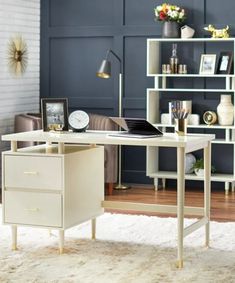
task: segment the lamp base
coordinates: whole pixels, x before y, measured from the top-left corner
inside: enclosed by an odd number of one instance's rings
[[[128,186],[124,185],[120,183],[118,184],[113,188],[116,190],[125,190],[130,189],[130,186]]]

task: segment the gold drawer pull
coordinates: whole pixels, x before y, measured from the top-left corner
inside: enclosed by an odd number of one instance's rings
[[[41,209],[37,208],[28,208],[26,209],[25,210],[25,211],[32,212],[37,212]]]
[[[29,175],[36,175],[39,173],[36,171],[24,171],[24,174]]]

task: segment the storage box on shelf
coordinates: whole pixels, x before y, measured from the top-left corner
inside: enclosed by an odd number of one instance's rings
[[[179,93],[184,92],[192,93],[191,92],[209,93],[233,94],[233,104],[235,105],[234,95],[235,91],[235,74],[221,74],[205,75],[193,73],[183,74],[161,74],[161,44],[184,43],[182,44],[193,43],[209,43],[214,44],[219,43],[230,43],[232,47],[231,50],[235,55],[235,38],[216,39],[212,38],[194,38],[184,39],[178,38],[171,39],[154,38],[150,39],[147,39],[147,76],[154,78],[154,88],[147,89],[147,120],[164,131],[167,131],[175,125],[160,124],[160,103],[159,103],[161,92],[166,96],[169,92]],[[227,174],[217,173],[212,175],[211,180],[213,181],[225,183],[225,192],[228,193],[231,183],[231,187],[234,192],[235,172],[235,124],[228,126],[215,125],[209,126],[205,124],[198,125],[188,125],[188,133],[193,129],[203,130],[212,129],[224,131],[224,139],[217,139],[211,142],[214,144],[227,144],[233,146],[233,174]],[[224,78],[224,87],[220,89],[196,88],[168,88],[168,78],[174,79],[177,78],[189,78],[193,79],[198,78]],[[152,178],[154,178],[155,189],[157,189],[159,184],[159,179],[162,179],[162,184],[164,188],[166,179],[176,179],[177,175],[176,172],[166,171],[159,171],[159,162],[156,161],[155,156],[159,156],[159,148],[149,147],[147,149],[147,175]],[[202,180],[202,177],[198,176],[195,174],[186,174],[186,180]]]

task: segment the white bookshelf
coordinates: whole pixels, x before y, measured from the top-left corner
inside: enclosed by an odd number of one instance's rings
[[[187,77],[192,78],[190,77],[199,78],[207,78],[205,77],[212,78],[231,78],[235,76],[230,74],[229,75],[225,74],[219,74],[207,75],[195,74],[191,74],[187,73],[189,74],[150,74],[147,76],[160,77],[175,77],[182,78],[186,77],[187,79]]]
[[[177,174],[176,172],[168,171],[158,171],[157,173],[153,173],[149,175],[150,177],[155,178],[155,177],[167,179],[177,179]],[[234,180],[234,179],[233,175],[229,174],[224,174],[214,173],[211,177],[211,181],[224,182],[233,182]],[[185,179],[188,180],[194,180],[203,181],[204,176],[197,176],[197,175],[193,173],[191,174],[185,174]]]
[[[234,92],[230,89],[197,89],[181,88],[165,88],[161,87],[163,88],[157,88],[153,89],[156,91],[169,92],[173,91],[171,92],[214,92],[219,93],[217,92],[221,93],[221,92],[225,93],[229,93]]]
[[[161,94],[166,97],[168,92],[180,93],[184,92],[203,93],[227,93],[233,95],[233,103],[235,106],[235,74],[221,74],[205,75],[193,73],[183,74],[161,74],[161,44],[184,43],[209,43],[214,44],[224,42],[231,42],[231,50],[235,55],[235,38],[218,39],[210,38],[196,38],[184,39],[178,38],[174,39],[156,38],[152,38],[147,40],[147,76],[154,78],[154,88],[147,88],[147,120],[163,131],[166,132],[174,127],[174,125],[162,124],[160,122],[160,115],[159,102]],[[225,139],[215,139],[211,144],[218,144],[233,145],[233,174],[221,174],[218,172],[212,175],[211,181],[224,182],[225,186],[225,192],[228,193],[230,186],[232,190],[234,190],[235,178],[235,124],[228,126],[215,125],[209,126],[205,124],[198,125],[188,125],[188,133],[191,129],[195,129],[202,130],[209,130],[210,134],[213,130],[219,130],[224,131]],[[159,183],[159,179],[162,179],[162,184],[164,188],[166,179],[177,179],[177,173],[168,171],[159,171],[159,163],[155,158],[159,153],[158,148],[148,147],[147,150],[147,175],[154,179],[155,190],[158,189]],[[224,87],[219,89],[197,88],[168,88],[168,79],[176,79],[178,78],[191,78],[195,79],[200,78],[210,78],[219,79],[224,83]],[[203,180],[203,177],[200,177],[195,174],[186,174],[186,180]],[[233,67],[235,71],[235,65]]]
[[[228,126],[222,126],[217,124],[211,125],[204,124],[200,124],[198,125],[188,125],[187,128],[198,128],[211,130],[212,129],[220,129],[224,130],[229,129],[235,129],[235,126],[234,125]],[[173,125],[167,124],[155,123],[154,126],[159,127],[169,127],[173,128],[175,126]]]

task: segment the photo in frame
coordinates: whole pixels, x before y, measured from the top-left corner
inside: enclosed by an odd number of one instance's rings
[[[206,75],[210,75],[215,73],[216,58],[216,54],[202,54],[201,57],[199,72],[199,74]]]
[[[46,98],[41,100],[42,117],[43,129],[45,131],[68,131],[68,103],[66,98],[62,98],[54,99],[49,98],[49,99]]]
[[[220,54],[217,67],[217,74],[230,74],[232,70],[233,54],[232,52],[226,51],[222,51],[224,52],[220,52]]]

